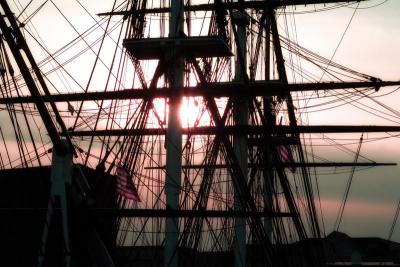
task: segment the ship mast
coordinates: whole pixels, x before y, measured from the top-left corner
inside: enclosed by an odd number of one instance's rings
[[[148,10],[136,10],[135,13],[160,13],[170,10],[171,14],[170,38],[178,37],[171,32],[178,28],[183,32],[183,20],[179,26],[171,27],[183,18],[183,11],[215,10],[218,15],[223,10],[230,15],[235,43],[236,60],[234,82],[247,91],[250,83],[255,81],[254,65],[250,67],[250,81],[247,72],[247,27],[249,23],[245,8],[256,8],[263,11],[260,29],[260,37],[265,30],[266,37],[265,52],[265,82],[270,82],[270,32],[277,63],[277,69],[279,76],[278,82],[284,86],[289,86],[283,57],[275,14],[275,7],[293,4],[322,3],[340,2],[336,1],[243,1],[222,3],[218,1],[211,5],[183,6],[182,2],[177,0],[171,2],[171,8]],[[220,118],[211,99],[205,95],[208,107],[215,122],[216,133],[216,139],[220,141],[227,154],[226,159],[234,185],[234,210],[255,212],[255,206],[252,202],[250,192],[246,185],[248,181],[248,133],[240,131],[233,134],[233,144],[229,142],[225,132],[221,132]],[[173,77],[179,77],[179,81],[174,79],[170,84],[169,105],[169,120],[166,135],[167,150],[166,177],[167,208],[178,209],[179,203],[179,191],[172,186],[180,186],[182,155],[175,151],[174,145],[180,149],[182,145],[182,133],[179,122],[175,121],[178,116],[176,110],[178,100],[183,94],[176,94],[176,87],[183,88],[183,69],[182,58],[175,55],[176,62],[171,65]],[[266,253],[265,262],[269,264],[275,264],[282,261],[273,257],[270,247],[272,242],[272,217],[266,216],[264,220],[264,228],[260,227],[260,220],[240,217],[234,217],[234,232],[233,249],[235,266],[245,266],[249,260],[246,255],[247,246],[246,229],[246,220],[256,244],[263,244]],[[277,135],[272,135],[271,129],[278,129],[283,126],[276,126],[273,95],[263,98],[264,111],[262,120],[264,129],[269,129],[268,134],[263,136],[264,144],[261,153],[266,165],[264,172],[264,211],[273,211],[273,195],[274,174],[271,169],[273,162],[279,161],[279,150],[277,144],[270,141]],[[291,96],[290,91],[281,91],[274,95],[284,99],[288,108],[289,124],[288,130],[284,135],[288,134],[294,142],[294,148],[299,157],[299,162],[304,184],[306,190],[311,226],[311,231],[315,237],[321,238],[319,226],[312,195],[310,180],[300,140],[294,104]],[[255,95],[235,96],[228,91],[228,103],[232,100],[233,125],[235,129],[252,127],[249,123],[249,104],[253,105]],[[164,262],[165,266],[178,266],[178,220],[167,218]],[[293,214],[297,214],[298,210],[291,195],[290,190],[286,184],[287,178],[282,166],[276,166],[278,179],[282,185],[289,210]],[[200,241],[198,233],[190,237],[189,231],[193,229],[200,232],[203,220],[194,218],[189,220],[185,225],[182,235],[183,245],[188,239],[196,244]],[[206,70],[202,70],[190,55],[186,60],[193,64],[200,81],[200,86],[207,87],[208,83],[206,77],[210,75]],[[300,217],[293,216],[293,221],[299,238],[304,240],[307,236],[306,231]],[[323,265],[321,251],[307,253],[308,260],[316,266]],[[216,20],[220,31],[225,27],[222,20]],[[204,166],[204,172],[210,168],[216,168],[209,164]],[[207,183],[207,178],[203,177],[202,185]],[[208,208],[203,203],[198,209]],[[174,200],[170,199],[170,194],[176,196]],[[172,46],[172,54],[177,46]],[[255,58],[260,51],[256,51]],[[170,180],[174,185],[168,184]]]
[[[232,14],[233,25],[236,26],[236,31],[235,40],[237,37],[236,45],[235,72],[234,81],[244,85],[247,78],[247,57],[246,53],[247,49],[247,27],[249,23],[248,14],[242,9],[240,9]],[[246,266],[246,222],[245,218],[235,218],[234,257],[234,265],[237,267]],[[240,133],[233,136],[233,147],[235,155],[238,160],[239,168],[247,183],[248,163],[248,148],[247,135]],[[249,111],[249,101],[248,97],[236,97],[233,102],[233,118],[235,126],[244,126],[248,125]],[[235,210],[243,210],[244,208],[241,204],[241,195],[236,188],[234,195],[235,194],[234,206]]]
[[[179,199],[181,188],[181,174],[182,152],[182,127],[179,113],[182,100],[180,90],[183,86],[184,72],[184,60],[175,47],[172,47],[166,57],[168,62],[172,62],[168,73],[168,78],[171,88],[175,88],[169,100],[168,126],[166,136],[166,176],[165,181],[166,205],[167,209],[175,210],[179,210]],[[178,267],[178,254],[176,250],[178,246],[179,228],[178,218],[166,218],[165,233],[165,245],[164,266]],[[183,16],[183,0],[171,0],[171,9],[169,25],[169,38],[173,40],[182,36],[183,30],[184,17]]]
[[[73,161],[72,158],[74,152],[74,148],[71,140],[67,132],[66,127],[54,102],[50,101],[50,110],[46,105],[42,98],[39,88],[44,92],[47,97],[51,97],[49,90],[40,70],[22,34],[15,18],[7,2],[3,0],[0,4],[3,10],[0,14],[0,28],[3,35],[8,44],[12,54],[25,81],[49,135],[53,146],[51,166],[51,184],[50,195],[48,203],[42,235],[40,251],[38,258],[38,267],[43,266],[50,226],[54,221],[55,209],[60,209],[61,213],[62,237],[64,249],[64,266],[69,267],[71,261],[69,227],[67,209],[67,191],[71,185],[71,178]],[[57,124],[61,128],[64,139],[59,133],[50,113],[50,111],[54,114]],[[29,70],[33,68],[33,73]],[[7,17],[8,23],[6,22]]]
[[[277,8],[293,5],[322,4],[360,1],[307,0],[231,1],[216,0],[212,3],[192,5],[181,0],[172,0],[169,7],[148,8],[147,0],[131,0],[125,10],[99,14],[103,16],[122,15],[129,20],[126,38],[123,42],[124,52],[129,57],[141,86],[117,91],[93,92],[50,95],[43,78],[27,47],[22,48],[39,82],[35,82],[21,52],[20,45],[23,37],[6,2],[1,5],[6,16],[0,16],[0,28],[28,86],[30,96],[6,97],[0,98],[0,104],[32,103],[36,105],[54,146],[52,175],[53,187],[47,217],[51,216],[53,200],[60,196],[64,227],[63,232],[67,255],[69,247],[66,207],[66,188],[70,183],[70,173],[74,138],[104,137],[123,143],[119,149],[115,144],[101,152],[97,171],[111,172],[117,163],[115,158],[108,163],[113,154],[132,174],[140,176],[142,171],[160,171],[163,194],[153,196],[155,205],[142,204],[113,210],[88,209],[97,216],[109,216],[132,219],[140,225],[135,244],[143,236],[149,219],[164,223],[157,230],[164,240],[156,245],[163,247],[162,265],[174,267],[194,264],[200,250],[215,249],[219,252],[231,251],[234,267],[249,266],[254,258],[266,266],[289,266],[294,260],[300,266],[321,266],[325,264],[321,247],[315,248],[305,247],[303,255],[278,251],[279,246],[289,244],[288,232],[301,241],[309,237],[322,238],[313,197],[313,189],[307,167],[358,166],[391,165],[386,163],[307,162],[300,137],[304,133],[393,132],[400,132],[400,126],[299,125],[291,93],[319,90],[333,90],[351,88],[368,88],[374,91],[386,86],[400,85],[400,81],[382,81],[376,78],[363,76],[364,81],[300,83],[289,83],[276,14]],[[72,128],[67,131],[56,107],[56,102],[93,101],[121,101],[128,100],[139,103],[137,113],[128,118],[125,126],[97,128]],[[211,122],[207,125],[183,127],[179,114],[183,97],[201,97]],[[144,38],[145,16],[167,14],[169,18],[169,34],[167,38]],[[208,12],[212,14],[208,36],[191,36],[190,27],[185,34],[184,22],[191,12]],[[157,117],[158,127],[149,127],[151,110],[158,117],[153,100],[157,98],[163,98],[168,104],[167,122]],[[301,210],[291,187],[288,169],[296,169],[304,196],[305,208]],[[158,166],[143,166],[155,160],[146,150],[154,140],[164,137],[164,146],[154,152],[161,159]],[[157,60],[157,67],[148,86],[140,61]],[[193,150],[195,136],[204,138],[203,158],[199,161]],[[248,47],[250,23],[258,22],[257,35],[254,47]],[[286,106],[287,126],[277,122],[277,115],[281,106]],[[221,81],[222,69],[234,67],[234,76]],[[298,161],[283,160],[283,148]],[[200,245],[207,233],[214,244]],[[192,87],[187,81],[192,77],[196,77],[197,85]],[[56,128],[50,113],[54,113],[61,132]],[[220,107],[216,99],[224,96],[224,106]],[[264,66],[264,73],[257,75],[257,67]],[[271,78],[272,69],[277,71],[278,79]],[[121,197],[119,204],[124,205],[129,202]],[[42,247],[45,248],[46,232],[45,228]],[[70,256],[66,255],[66,265],[69,266]],[[163,75],[166,82],[162,86],[160,79]],[[184,151],[190,155],[190,159],[184,158]],[[264,61],[259,63],[263,51]],[[277,63],[271,62],[273,55]],[[110,259],[108,266],[114,266]],[[37,83],[44,93],[40,93]],[[39,258],[39,266],[44,259]],[[248,55],[249,48],[254,50]]]

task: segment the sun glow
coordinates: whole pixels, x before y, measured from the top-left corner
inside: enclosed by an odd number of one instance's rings
[[[189,127],[193,127],[203,120],[202,112],[203,102],[202,98],[196,97],[183,97],[179,114],[181,122],[182,127],[185,128]],[[156,114],[154,114],[154,118],[151,116],[151,123],[158,123],[158,120],[160,120],[166,125],[168,120],[166,115],[168,111],[168,106],[166,104],[164,99],[153,99],[154,110]]]
[[[202,116],[201,112],[201,105],[200,104],[202,100],[198,98],[190,97],[189,98],[185,98],[183,99],[180,111],[180,116],[183,128],[184,127],[192,127],[196,125],[200,121]]]

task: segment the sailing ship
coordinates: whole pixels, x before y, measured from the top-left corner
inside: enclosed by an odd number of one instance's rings
[[[53,0],[32,8],[31,2],[11,8],[6,0],[1,2],[0,21],[1,38],[0,67],[2,78],[0,105],[2,110],[0,157],[2,187],[1,211],[5,219],[2,228],[4,260],[10,266],[208,266],[326,266],[321,207],[318,203],[318,187],[311,169],[323,167],[350,167],[353,175],[355,168],[394,164],[358,161],[362,137],[354,161],[344,162],[317,161],[308,158],[313,146],[304,138],[313,133],[336,133],[399,132],[400,126],[308,125],[304,120],[305,102],[315,98],[323,99],[333,93],[341,100],[357,98],[400,85],[400,81],[387,81],[356,71],[323,57],[300,45],[288,33],[287,16],[311,7],[314,11],[357,6],[364,1],[302,0],[261,0],[167,1],[130,0],[114,3],[111,10],[93,17],[93,25],[56,51],[51,53],[30,28],[31,19],[50,3],[68,20]],[[38,61],[34,58],[31,45],[35,41],[48,56]],[[86,51],[95,54],[93,64],[76,64],[75,60],[86,57]],[[350,178],[336,225],[338,230],[351,183]],[[87,72],[88,80],[84,85],[75,77]],[[16,140],[10,145],[8,135]]]

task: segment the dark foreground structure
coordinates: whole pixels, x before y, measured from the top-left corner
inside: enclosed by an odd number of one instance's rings
[[[80,165],[74,166],[72,187],[68,189],[69,193],[69,218],[70,227],[72,266],[101,266],[110,259],[118,266],[163,266],[163,246],[136,246],[116,247],[117,232],[116,225],[117,216],[105,216],[104,210],[117,210],[117,200],[115,192],[115,176],[102,173]],[[39,167],[9,170],[0,171],[0,237],[2,266],[15,266],[24,267],[37,266],[37,259],[42,252],[40,248],[42,234],[44,227],[47,202],[50,188],[49,180],[50,174],[50,167]],[[352,238],[343,233],[333,232],[322,241],[328,266],[400,266],[400,244],[378,238]],[[233,250],[222,252],[193,251],[189,248],[180,248],[179,253],[184,260],[180,261],[180,266],[232,266],[234,262]],[[63,240],[60,227],[60,213],[56,211],[49,229],[49,241],[47,242],[45,266],[63,266]],[[294,254],[302,253],[306,254],[320,246],[321,241],[316,239],[309,239],[284,246],[280,245],[273,248],[283,258],[289,258]],[[263,266],[262,250],[254,245],[247,245],[247,259],[246,266]],[[91,190],[81,194],[84,187]],[[86,200],[81,196],[86,195]]]
[[[1,266],[37,266],[38,256],[45,253],[44,266],[64,266],[64,248],[61,224],[60,210],[56,207],[48,226],[49,232],[45,252],[41,248],[43,231],[46,227],[46,214],[50,190],[50,167],[38,167],[21,169],[3,170],[0,173],[0,228]],[[68,189],[69,219],[71,246],[72,266],[103,266],[108,257],[114,257],[116,234],[115,217],[95,218],[89,215],[88,209],[107,208],[116,208],[115,183],[115,177],[110,175],[97,175],[95,170],[79,165],[73,167],[72,186]]]

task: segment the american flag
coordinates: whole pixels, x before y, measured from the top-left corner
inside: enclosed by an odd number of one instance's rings
[[[297,172],[296,171],[296,167],[294,165],[294,161],[292,152],[289,146],[285,145],[280,145],[279,148],[279,153],[282,163],[286,163],[288,164],[287,168],[293,173]]]
[[[141,202],[138,192],[127,171],[123,166],[119,165],[117,167],[117,189],[118,193],[126,198],[130,199],[136,202]]]

